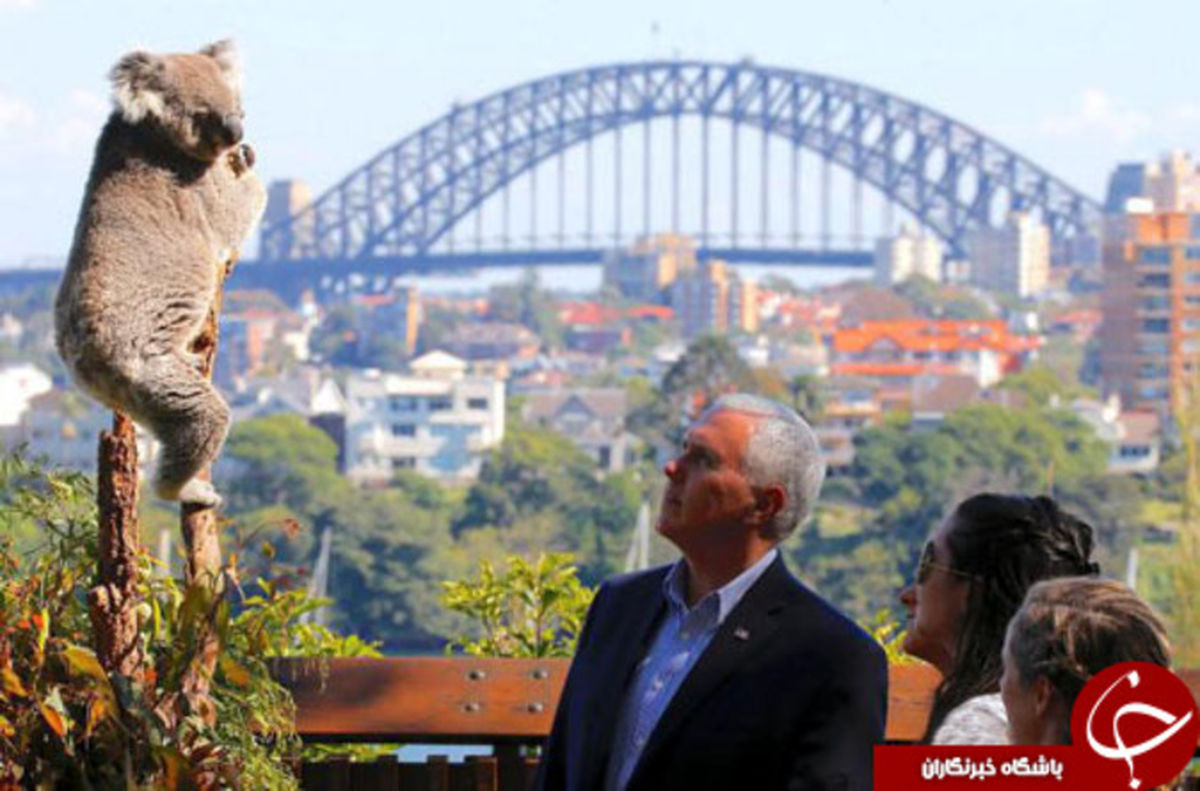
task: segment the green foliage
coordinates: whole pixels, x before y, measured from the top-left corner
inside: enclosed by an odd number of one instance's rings
[[[1122,540],[1120,529],[1137,497],[1127,489],[1134,483],[1104,475],[1107,451],[1088,426],[1067,411],[1040,408],[1010,409],[981,402],[956,411],[934,428],[915,429],[896,418],[859,433],[854,463],[849,477],[832,480],[813,526],[797,537],[793,556],[797,567],[821,592],[856,617],[865,618],[892,600],[909,573],[920,545],[949,508],[963,498],[982,490],[1050,492],[1097,527],[1104,560]],[[831,508],[836,503],[854,507],[852,513]]]
[[[293,730],[294,711],[289,693],[271,678],[267,660],[276,656],[374,655],[374,647],[298,619],[319,604],[273,580],[259,579],[248,596],[234,583],[228,596],[219,596],[207,585],[184,586],[163,574],[145,552],[138,555],[138,628],[143,661],[134,679],[105,674],[90,646],[92,629],[87,603],[97,566],[97,529],[94,488],[85,476],[42,470],[15,455],[0,463],[0,585],[0,786],[109,789],[241,787],[271,789],[297,789],[289,762],[301,749]],[[182,682],[208,635],[216,634],[222,647],[211,688],[211,708],[191,708]],[[41,537],[35,552],[19,553],[13,549],[13,530],[33,525]],[[231,565],[226,578],[235,583],[239,571]]]
[[[892,617],[888,609],[877,610],[870,620],[860,625],[880,644],[884,650],[890,665],[916,664],[919,660],[907,653],[902,648],[906,633]]]
[[[727,340],[720,336],[704,336],[691,343],[684,354],[668,369],[652,401],[631,411],[627,426],[653,446],[675,447],[679,444],[688,419],[697,405],[703,406],[722,394],[734,391],[759,393],[763,384]]]
[[[462,508],[454,522],[454,535],[489,527],[501,528],[517,536],[540,522],[552,524],[549,548],[586,555],[585,577],[591,580],[602,578],[615,570],[635,520],[642,493],[629,472],[599,477],[595,462],[566,437],[545,429],[516,422],[509,424],[503,443],[486,459],[476,482],[469,488]],[[520,551],[518,545],[508,549]]]
[[[908,300],[922,316],[930,318],[959,319],[976,319],[981,320],[993,318],[993,312],[982,300],[962,288],[940,284],[920,275],[910,277],[895,287],[896,293]]]
[[[1039,407],[1048,406],[1055,398],[1064,406],[1073,399],[1089,395],[1089,391],[1080,385],[1075,373],[1079,369],[1053,367],[1048,364],[1038,364],[1030,366],[1019,372],[1008,376],[1000,384],[1000,388],[1022,393],[1030,406]]]
[[[828,401],[828,396],[821,378],[813,374],[800,374],[792,378],[788,383],[788,388],[792,407],[811,422],[819,420]]]
[[[219,484],[229,496],[230,511],[242,525],[289,523],[297,527],[288,535],[278,534],[269,542],[270,559],[252,545],[245,561],[260,564],[268,560],[302,569],[313,566],[317,549],[316,537],[324,530],[332,530],[330,569],[331,622],[336,628],[353,632],[388,651],[437,650],[443,639],[432,625],[445,622],[435,601],[442,575],[428,569],[428,556],[451,539],[449,528],[459,498],[439,487],[412,475],[399,474],[390,488],[360,491],[337,471],[335,447],[326,435],[297,416],[279,415],[238,423],[227,444],[226,456],[237,473]]]
[[[486,560],[480,562],[478,577],[473,580],[445,582],[442,601],[445,606],[470,618],[475,628],[474,633],[454,638],[447,651],[460,650],[472,656],[508,657],[571,657],[594,592],[581,584],[570,554],[540,553],[533,562],[512,554],[506,559],[504,572],[499,572]]]
[[[553,301],[549,294],[541,289],[540,279],[535,269],[530,268],[525,270],[515,284],[494,286],[490,289],[488,299],[489,317],[495,320],[514,322],[522,324],[538,335],[547,347],[561,347],[563,337],[563,328]]]

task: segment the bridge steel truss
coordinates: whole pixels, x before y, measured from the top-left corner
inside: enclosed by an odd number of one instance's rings
[[[768,135],[791,141],[794,162],[799,149],[809,149],[824,159],[823,183],[828,184],[830,162],[877,188],[945,242],[952,255],[965,256],[965,236],[971,229],[995,226],[1009,209],[1038,213],[1056,239],[1086,231],[1099,218],[1099,204],[1011,150],[967,126],[920,104],[856,83],[819,74],[740,63],[668,61],[618,64],[564,73],[536,80],[459,107],[386,149],[292,217],[262,229],[259,261],[380,261],[430,257],[431,247],[463,218],[523,174],[557,155],[561,243],[563,182],[561,154],[610,131],[617,134],[615,153],[620,158],[620,130],[631,125],[646,124],[657,118],[674,118],[672,217],[678,226],[678,118],[688,116],[730,121],[735,138],[739,127],[758,129],[763,136],[763,173],[767,170]],[[708,156],[703,158],[700,248],[709,247]],[[590,150],[586,243],[601,236],[593,233]],[[620,235],[620,166],[618,160],[615,215]],[[737,247],[736,189],[732,200],[733,247]],[[829,244],[828,206],[822,208],[823,241]]]

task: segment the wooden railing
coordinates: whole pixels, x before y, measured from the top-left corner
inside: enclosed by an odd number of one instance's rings
[[[375,659],[286,660],[277,664],[276,675],[293,693],[297,707],[296,730],[307,743],[359,743],[486,744],[494,747],[492,756],[470,757],[460,764],[435,756],[422,763],[402,763],[393,758],[366,764],[337,759],[301,766],[304,791],[339,791],[381,789],[398,791],[524,791],[530,787],[537,762],[529,753],[548,733],[570,661],[428,657]],[[938,674],[927,665],[894,665],[889,671],[889,702],[886,737],[889,742],[913,742],[923,734]],[[1181,673],[1200,704],[1200,669]]]

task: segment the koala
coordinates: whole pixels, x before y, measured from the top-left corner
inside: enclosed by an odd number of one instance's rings
[[[201,371],[202,355],[195,345],[216,297],[219,275],[260,219],[266,204],[266,192],[253,170],[254,150],[244,144],[238,67],[233,42],[223,41],[189,54],[155,54],[139,51],[123,56],[111,71],[114,109],[98,139],[68,261],[55,301],[55,332],[58,351],[77,386],[109,408],[124,412],[155,435],[163,447],[154,487],[161,498],[208,506],[217,506],[221,499],[210,483],[194,477],[217,457],[230,425],[230,409]]]

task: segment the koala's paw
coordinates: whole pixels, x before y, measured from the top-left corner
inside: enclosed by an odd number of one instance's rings
[[[176,499],[185,504],[197,505],[210,508],[216,508],[221,505],[222,499],[210,482],[194,478],[181,488]]]
[[[229,154],[230,162],[234,174],[239,177],[253,168],[256,158],[255,150],[248,144],[240,144],[232,149]]]

